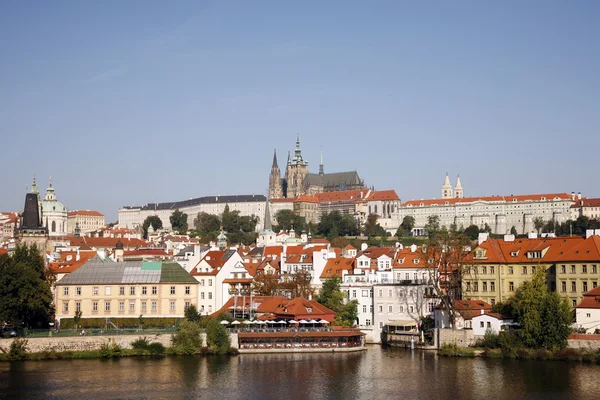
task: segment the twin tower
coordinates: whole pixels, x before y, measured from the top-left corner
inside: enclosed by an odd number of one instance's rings
[[[457,177],[457,182],[453,192],[453,190],[448,174],[446,174],[445,180],[442,186],[442,199],[459,198],[464,198],[463,190],[460,179],[460,176]]]

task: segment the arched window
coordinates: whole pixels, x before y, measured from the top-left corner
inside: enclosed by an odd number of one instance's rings
[[[51,230],[52,232],[56,232],[56,222],[54,221],[52,221],[52,225]]]

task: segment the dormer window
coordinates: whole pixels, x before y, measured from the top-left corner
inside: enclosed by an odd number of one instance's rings
[[[419,264],[419,258],[415,258],[414,260],[414,264],[416,265]]]
[[[307,307],[307,309],[306,307],[307,313],[312,313],[312,308],[311,307]]]

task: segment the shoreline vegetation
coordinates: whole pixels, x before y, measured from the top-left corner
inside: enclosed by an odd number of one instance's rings
[[[444,344],[439,348],[438,355],[444,357],[462,357],[467,358],[480,357],[494,359],[540,360],[543,361],[564,361],[593,363],[600,364],[600,350],[567,348],[555,350],[540,349],[522,348],[509,350],[500,348],[468,347],[461,347],[455,344]]]

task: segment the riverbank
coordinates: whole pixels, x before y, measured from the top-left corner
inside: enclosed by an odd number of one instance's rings
[[[590,349],[583,349],[569,348],[553,351],[542,349],[529,349],[525,348],[509,350],[462,347],[455,345],[442,345],[437,354],[443,357],[464,357],[468,358],[479,357],[499,359],[514,359],[531,360],[554,361],[563,361],[582,362],[600,364],[600,352]]]

